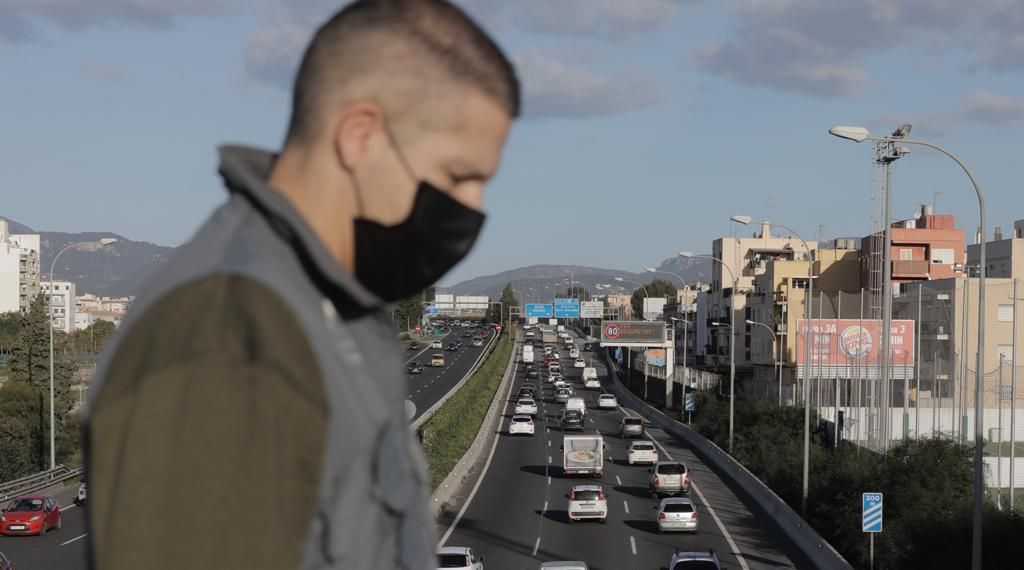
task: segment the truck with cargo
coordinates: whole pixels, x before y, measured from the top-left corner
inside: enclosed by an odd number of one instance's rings
[[[534,361],[534,347],[531,345],[524,345],[522,349],[522,362],[525,364],[532,364]]]
[[[564,435],[562,449],[563,459],[563,475],[580,475],[593,476],[599,478],[603,476],[604,453],[606,446],[601,435]]]

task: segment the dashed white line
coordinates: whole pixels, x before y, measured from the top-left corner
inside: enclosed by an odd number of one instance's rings
[[[552,463],[552,456],[549,455],[548,458],[548,462],[549,464]]]
[[[61,512],[63,512],[76,507],[76,505],[75,504],[71,504],[60,508]]]
[[[542,515],[546,513],[548,506],[549,502],[545,500],[544,505],[542,511]]]
[[[549,440],[547,441],[548,447],[551,447],[551,440]]]
[[[633,556],[637,554],[637,551],[635,539],[633,536],[630,536],[630,545]]]
[[[535,542],[534,548],[533,549],[532,556],[536,556],[539,549],[539,545],[540,543],[541,537],[538,536]]]
[[[629,514],[629,510],[628,503],[627,501],[624,501],[624,510],[626,514]]]
[[[616,479],[617,485],[622,486],[622,482],[620,477],[617,475],[616,474]]]
[[[64,546],[70,544],[83,538],[87,536],[87,534],[83,534],[81,535],[76,537],[65,542],[60,544],[60,546]]]
[[[549,475],[547,478],[547,483],[550,487],[551,483],[551,478]]]

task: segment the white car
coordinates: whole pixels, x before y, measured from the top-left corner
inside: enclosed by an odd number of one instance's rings
[[[432,342],[430,347],[433,349],[443,349],[443,344],[441,340],[436,340]]]
[[[533,420],[531,416],[527,415],[515,414],[511,419],[509,426],[509,435],[524,434],[533,436],[535,433],[535,428]]]
[[[601,394],[598,398],[598,409],[614,409],[618,407],[617,400],[615,396],[611,394]]]
[[[484,556],[477,556],[469,547],[439,547],[436,552],[438,557],[438,569],[484,570],[483,562]]]
[[[573,486],[569,495],[568,513],[569,521],[573,522],[585,519],[597,519],[603,523],[607,521],[608,507],[606,497],[600,485],[585,484]]]
[[[584,359],[582,358],[576,358],[574,362],[574,367],[577,368],[581,369],[586,367],[586,363]]]
[[[664,498],[658,507],[658,532],[662,533],[666,531],[688,531],[694,533],[698,532],[698,515],[696,506],[687,498]]]
[[[643,440],[632,441],[627,451],[628,465],[643,463],[655,464],[658,460],[658,453],[656,447],[651,441]]]
[[[559,371],[560,373],[561,368],[559,363],[557,362],[553,362],[549,364],[549,371],[552,372]]]
[[[572,358],[578,358],[580,357],[580,353],[578,349],[574,347],[569,351],[569,357]]]
[[[559,377],[554,381],[554,385],[555,389],[569,388],[569,385],[563,378]]]
[[[535,400],[526,398],[520,398],[517,402],[514,409],[514,414],[524,415],[528,415],[532,416],[538,414],[538,409]]]

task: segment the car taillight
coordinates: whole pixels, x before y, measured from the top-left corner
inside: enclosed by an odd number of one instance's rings
[[[658,485],[659,483],[659,477],[656,475],[654,475],[652,479],[654,485]]]
[[[698,517],[697,512],[693,512],[691,515],[691,520],[692,520],[696,521]]]
[[[605,500],[605,496],[604,496],[603,492],[599,492],[598,495],[598,500]]]
[[[682,478],[682,479],[684,485],[689,485],[689,481],[688,474],[684,474]]]
[[[665,520],[666,518],[666,514],[663,512],[659,512],[659,520]]]

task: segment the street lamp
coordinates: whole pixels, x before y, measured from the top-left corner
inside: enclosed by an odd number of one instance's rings
[[[808,280],[807,293],[805,301],[804,362],[804,380],[803,385],[804,409],[803,481],[802,479],[801,513],[803,517],[807,518],[807,502],[809,491],[810,406],[809,380],[810,370],[810,345],[809,338],[811,315],[811,303],[813,299],[813,260],[809,246],[799,233],[785,225],[773,222],[766,222],[769,227],[774,226],[782,228],[788,231],[798,238],[804,246],[808,263]],[[740,223],[749,224],[752,220],[750,216],[733,215],[731,219]],[[798,336],[800,331],[798,326]]]
[[[979,305],[977,341],[978,345],[976,369],[975,404],[975,440],[973,485],[974,497],[972,519],[972,570],[980,570],[982,563],[982,512],[983,474],[982,470],[983,450],[983,411],[982,404],[984,373],[985,292],[986,268],[985,215],[984,196],[973,174],[961,160],[951,152],[940,146],[927,142],[904,139],[910,130],[910,125],[903,125],[890,137],[873,137],[865,127],[835,126],[827,131],[834,136],[859,142],[867,140],[923,146],[938,151],[953,160],[967,176],[972,184],[978,200],[979,210],[979,226],[982,238],[979,244]]]
[[[71,249],[86,245],[105,247],[117,243],[119,239],[113,238],[103,238],[98,241],[80,242],[71,244],[63,248],[53,259],[51,266],[49,285],[50,293],[48,300],[49,340],[49,398],[50,432],[50,469],[55,469],[55,414],[54,409],[55,399],[54,364],[53,301],[55,291],[54,274],[56,262],[62,254]],[[67,290],[65,294],[67,304],[71,302],[66,296],[71,292]],[[68,316],[65,311],[65,325]]]
[[[747,319],[746,318],[746,323],[750,325],[757,325],[765,328],[772,335],[773,341],[773,357],[775,360],[779,385],[779,392],[778,403],[781,408],[782,404],[782,385],[781,346],[778,342],[777,336],[774,330],[766,324]]]
[[[684,319],[671,318],[675,321],[680,321],[684,323],[683,363],[684,381],[688,380],[687,357],[688,329],[688,324],[691,322]],[[676,273],[657,269],[653,267],[648,267],[644,269],[650,273],[663,273],[677,278],[686,290],[688,287],[686,281]]]
[[[729,428],[728,451],[732,455],[734,434],[735,381],[735,310],[734,301],[736,293],[738,289],[738,281],[732,269],[720,259],[713,256],[696,255],[691,252],[683,251],[678,254],[686,258],[699,258],[708,259],[717,262],[728,271],[732,279],[733,284],[729,307],[730,319],[730,384],[729,407]]]

